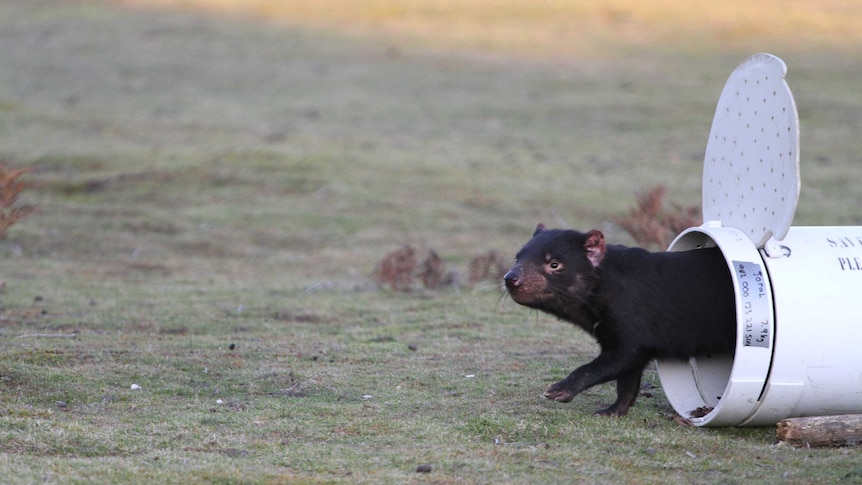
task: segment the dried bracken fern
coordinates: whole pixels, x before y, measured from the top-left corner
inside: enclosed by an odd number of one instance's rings
[[[657,247],[661,249],[666,249],[675,236],[685,229],[696,226],[701,225],[701,212],[698,206],[685,206],[673,205],[671,212],[663,209],[663,202],[668,188],[663,185],[658,185],[644,192],[638,194],[636,198],[636,206],[632,208],[628,216],[615,221],[633,237],[637,244],[646,247]]]
[[[393,290],[400,291],[410,291],[413,283],[413,273],[417,263],[415,251],[411,246],[406,245],[387,254],[378,264],[374,272],[375,280],[382,285],[389,285]]]
[[[420,270],[418,276],[420,280],[426,288],[435,289],[451,283],[451,275],[447,272],[445,263],[434,250],[430,250],[425,259],[419,265]]]
[[[408,244],[400,248],[386,254],[376,265],[373,275],[376,282],[381,286],[387,286],[396,291],[408,292],[414,289],[414,283],[417,278],[425,288],[430,289],[459,286],[460,280],[458,271],[449,269],[446,264],[436,251],[429,249],[427,254],[421,262],[417,262],[416,250]],[[502,258],[494,251],[489,251],[473,258],[468,269],[470,286],[474,286],[484,280],[500,281],[506,269]]]
[[[30,185],[20,180],[21,177],[33,169],[27,168],[9,168],[9,160],[0,161],[0,240],[6,239],[8,228],[24,217],[35,211],[35,207],[28,205],[17,205],[17,200],[22,191]]]
[[[506,264],[496,251],[491,250],[484,254],[476,256],[471,260],[469,268],[469,285],[475,285],[484,280],[497,281],[501,281],[506,270]]]
[[[702,216],[700,207],[695,205],[691,206],[681,206],[673,204],[675,212],[665,215],[666,226],[670,229],[674,237],[686,229],[698,226],[702,224]]]

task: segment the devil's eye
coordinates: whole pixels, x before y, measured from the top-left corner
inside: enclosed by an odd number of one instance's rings
[[[564,267],[563,264],[556,260],[551,260],[547,263],[547,267],[552,270],[557,272],[562,271]]]

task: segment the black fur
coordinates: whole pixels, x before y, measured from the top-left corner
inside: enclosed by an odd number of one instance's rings
[[[551,386],[544,396],[557,401],[568,402],[583,390],[616,379],[618,398],[612,405],[595,413],[603,415],[624,416],[638,396],[643,370],[650,360],[657,358],[687,358],[692,356],[734,351],[736,336],[736,323],[733,285],[725,259],[716,247],[682,252],[649,252],[643,249],[606,245],[601,231],[546,230],[540,223],[533,237],[517,254],[516,263],[503,279],[512,298],[520,304],[543,311],[575,324],[594,336],[602,349],[596,360],[578,368],[563,380]]]

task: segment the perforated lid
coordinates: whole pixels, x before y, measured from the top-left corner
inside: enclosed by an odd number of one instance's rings
[[[703,179],[703,213],[705,221],[720,221],[722,225],[736,228],[744,232],[759,249],[772,237],[779,241],[784,238],[792,222],[799,195],[799,134],[797,110],[790,90],[784,79],[787,69],[783,60],[769,54],[755,54],[739,65],[730,76],[719,99],[706,150]]]

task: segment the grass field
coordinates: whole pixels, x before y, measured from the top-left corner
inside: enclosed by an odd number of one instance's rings
[[[601,227],[612,241],[631,242],[612,221],[626,214],[637,192],[664,183],[671,202],[698,204],[703,152],[717,97],[730,71],[751,52],[770,51],[786,60],[802,123],[802,192],[795,224],[862,225],[862,119],[860,9],[854,2],[764,3],[759,7],[657,15],[622,0],[599,7],[577,2],[526,3],[502,0],[370,2],[252,2],[240,13],[226,1],[6,1],[0,7],[0,158],[33,170],[21,201],[39,209],[12,227],[0,247],[0,482],[20,483],[861,483],[859,449],[802,450],[773,445],[774,429],[701,429],[678,426],[660,388],[650,389],[625,419],[598,419],[589,413],[614,399],[613,385],[591,389],[567,405],[541,399],[545,387],[592,358],[597,349],[586,334],[508,302],[494,282],[404,293],[378,288],[370,275],[383,255],[408,243],[422,255],[432,248],[464,280],[470,258],[494,249],[509,260],[539,222],[577,228]],[[755,21],[769,12],[769,28]],[[658,2],[665,13],[680,5]],[[661,386],[652,371],[646,381]]]

